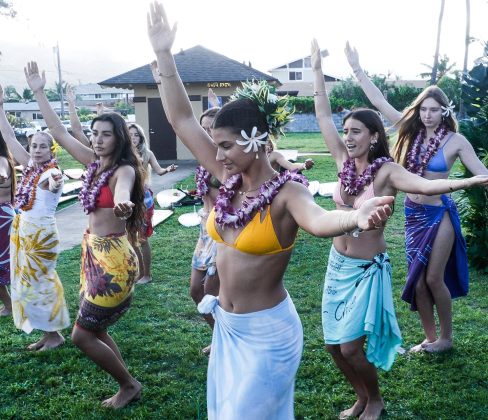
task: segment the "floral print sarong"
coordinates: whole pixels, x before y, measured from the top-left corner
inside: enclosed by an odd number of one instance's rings
[[[31,218],[24,214],[19,214],[14,217],[12,226],[10,256],[10,267],[12,275],[11,292],[14,322],[16,327],[29,334],[34,328],[47,332],[59,331],[69,326],[70,322],[62,284],[56,272],[56,265],[59,252],[59,245],[58,234],[54,217]]]
[[[80,280],[80,307],[76,322],[80,327],[93,331],[103,331],[113,324],[129,309],[132,298],[133,287],[138,275],[138,268],[137,257],[125,234],[111,235],[102,237],[85,232],[82,244],[82,256]]]

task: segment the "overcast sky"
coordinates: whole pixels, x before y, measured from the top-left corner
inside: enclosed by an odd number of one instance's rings
[[[346,76],[351,73],[342,50],[347,39],[358,48],[363,67],[371,73],[394,74],[406,79],[418,78],[418,74],[427,70],[421,63],[432,64],[440,4],[440,0],[309,0],[290,1],[260,0],[169,0],[164,2],[170,22],[178,21],[178,30],[173,53],[192,47],[198,44],[238,61],[250,61],[253,67],[264,72],[309,54],[311,38],[316,37],[321,47],[329,50],[330,56],[324,61],[324,72],[338,76]],[[146,33],[146,16],[149,2],[141,0],[10,0],[17,12],[16,19],[0,18],[0,83],[4,85],[14,84],[19,90],[26,86],[22,69],[27,61],[33,59],[47,72],[48,86],[52,86],[57,77],[53,47],[59,41],[63,79],[75,84],[98,82],[148,63],[154,58]],[[465,0],[446,0],[440,52],[447,55],[461,69],[464,55]],[[471,0],[471,36],[488,41],[488,0]],[[481,43],[475,42],[470,46],[469,64],[482,53]]]

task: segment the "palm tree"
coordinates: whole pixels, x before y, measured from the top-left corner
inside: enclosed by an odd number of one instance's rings
[[[468,55],[469,45],[471,41],[470,34],[470,0],[466,0],[466,22],[465,45],[465,49],[463,67],[462,74],[463,79],[467,73],[467,67]],[[461,119],[465,118],[465,109],[462,94],[461,97],[459,112],[459,118]]]
[[[445,0],[441,0],[441,8],[439,16],[438,25],[437,36],[436,47],[432,69],[430,84],[433,85],[436,83],[437,79],[437,75],[439,55],[440,41],[442,23],[445,3]]]

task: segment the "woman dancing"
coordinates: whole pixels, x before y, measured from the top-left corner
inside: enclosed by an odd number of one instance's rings
[[[79,196],[80,201],[88,216],[88,228],[83,236],[80,284],[80,307],[72,334],[72,342],[100,367],[112,376],[119,383],[119,390],[115,395],[102,402],[105,407],[120,408],[140,397],[141,384],[129,373],[116,344],[107,331],[108,327],[116,322],[130,307],[134,284],[138,277],[137,257],[128,239],[128,234],[135,238],[143,221],[144,203],[143,172],[140,161],[132,145],[125,121],[120,115],[112,113],[100,115],[93,119],[91,126],[91,143],[96,154],[96,160],[92,149],[84,145],[70,135],[50,106],[43,89],[46,83],[44,72],[40,76],[36,62],[30,62],[25,70],[27,81],[35,96],[48,127],[61,145],[76,159],[88,167]]]
[[[338,367],[353,387],[357,395],[357,401],[352,407],[341,412],[339,417],[343,419],[360,415],[360,419],[375,419],[379,417],[384,405],[379,388],[376,366],[389,371],[401,342],[401,337],[396,318],[392,297],[390,261],[386,249],[383,227],[379,226],[377,230],[362,233],[356,237],[347,235],[334,238],[329,257],[323,292],[322,320],[326,346]],[[411,173],[394,162],[390,156],[388,141],[382,122],[377,112],[369,109],[357,109],[346,115],[343,122],[344,138],[340,136],[334,123],[323,77],[321,53],[317,41],[313,39],[311,62],[314,73],[315,103],[316,115],[324,138],[339,171],[339,181],[333,195],[338,209],[356,208],[365,200],[378,195],[396,195],[398,190],[421,194],[438,194],[488,182],[488,177],[475,177],[463,180],[427,180]]]
[[[12,224],[10,250],[11,296],[14,323],[16,327],[29,334],[35,329],[43,331],[43,335],[40,340],[28,346],[28,349],[44,351],[58,347],[65,341],[60,331],[69,326],[70,322],[62,284],[56,272],[56,266],[59,253],[59,240],[54,214],[62,192],[63,180],[57,162],[52,153],[53,139],[49,133],[38,132],[33,135],[30,146],[30,155],[17,140],[14,133],[7,120],[3,108],[3,90],[0,86],[0,130],[16,161],[25,167],[17,187],[14,206],[21,212],[15,216]],[[15,172],[11,172],[10,176],[15,178]]]
[[[145,209],[143,225],[137,236],[137,243],[132,244],[138,257],[141,276],[136,283],[139,284],[145,284],[152,281],[151,270],[151,249],[148,239],[153,233],[152,218],[154,214],[154,202],[153,193],[149,187],[150,179],[151,169],[161,176],[176,170],[177,166],[172,164],[165,168],[160,166],[153,152],[149,149],[147,140],[142,127],[132,122],[128,127],[130,138],[142,161],[142,166],[145,172],[144,181],[144,189],[145,193],[144,200]]]
[[[410,303],[411,310],[418,310],[425,335],[425,341],[412,347],[411,351],[443,352],[452,348],[452,298],[464,296],[468,293],[469,276],[465,241],[462,235],[459,218],[454,200],[448,195],[427,196],[421,193],[407,194],[405,202],[405,231],[408,272],[402,299]],[[447,179],[457,157],[473,175],[487,175],[488,170],[478,158],[471,144],[461,134],[457,133],[457,124],[453,111],[454,107],[442,90],[436,86],[427,87],[402,114],[391,106],[361,68],[357,51],[347,44],[345,52],[350,65],[368,99],[385,117],[399,128],[398,139],[395,146],[394,159],[410,171],[427,179]],[[440,335],[437,334],[434,312],[436,306],[440,327]]]
[[[214,119],[211,139],[195,118],[184,87],[179,77],[171,51],[176,29],[170,27],[162,6],[153,2],[148,19],[148,34],[156,55],[161,78],[162,101],[169,120],[178,136],[209,172],[221,181],[228,178],[222,186],[214,208],[208,216],[207,227],[210,236],[218,242],[217,265],[220,281],[219,298],[207,294],[199,305],[200,312],[212,314],[215,320],[207,381],[207,406],[209,419],[265,418],[270,419],[293,419],[293,401],[294,379],[302,353],[303,339],[301,324],[294,306],[283,284],[283,276],[289,261],[299,226],[317,236],[332,236],[359,228],[368,229],[385,221],[390,213],[391,197],[374,198],[354,212],[326,211],[316,205],[301,175],[291,172],[277,173],[271,167],[264,148],[269,131],[275,133],[287,121],[290,112],[286,106],[286,99],[279,99],[264,85],[262,92],[249,83],[236,92],[234,100],[224,105]],[[258,106],[266,105],[267,113],[262,112]]]
[[[12,304],[10,295],[7,287],[10,283],[10,235],[12,222],[15,214],[13,206],[14,198],[14,192],[16,188],[16,179],[13,159],[1,133],[2,129],[2,122],[0,122],[0,299],[4,305],[0,312],[0,316],[10,316],[12,313]],[[3,113],[3,103],[0,103],[0,113]]]

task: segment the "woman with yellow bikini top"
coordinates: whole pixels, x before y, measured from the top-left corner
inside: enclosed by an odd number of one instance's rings
[[[270,166],[264,147],[269,132],[276,133],[289,119],[290,112],[285,98],[278,98],[271,87],[264,82],[244,84],[216,116],[209,136],[196,120],[183,84],[178,74],[171,51],[176,28],[169,25],[161,4],[153,2],[148,19],[148,34],[156,55],[161,81],[160,92],[166,114],[177,135],[206,169],[223,183],[212,215],[207,225],[211,235],[218,241],[217,264],[220,280],[219,298],[207,294],[198,307],[201,312],[211,313],[215,319],[207,382],[207,407],[209,419],[265,418],[276,419],[293,419],[293,398],[294,380],[302,352],[302,329],[296,310],[282,283],[299,225],[316,236],[333,236],[358,228],[369,229],[385,221],[390,213],[391,198],[375,198],[366,202],[357,212],[327,211],[316,205],[301,176],[290,172],[279,174]]]

